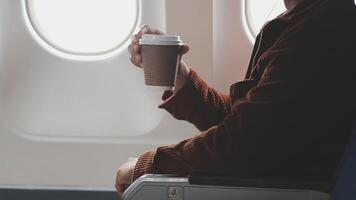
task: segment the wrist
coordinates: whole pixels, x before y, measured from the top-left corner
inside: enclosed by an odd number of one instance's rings
[[[183,62],[185,61],[181,61],[179,64],[177,75],[176,83],[175,87],[174,92],[175,93],[181,89],[187,81],[190,73],[190,68]]]

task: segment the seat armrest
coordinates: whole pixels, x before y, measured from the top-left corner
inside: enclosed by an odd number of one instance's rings
[[[320,191],[320,192],[329,193],[332,187],[332,182],[312,181],[286,180],[268,179],[238,178],[240,177],[227,177],[196,174],[194,175],[190,175],[188,178],[189,183],[193,185],[199,185],[222,186],[242,187],[259,188],[283,189],[307,190]]]
[[[122,198],[125,200],[143,200],[147,199],[164,200],[229,200],[233,199],[246,200],[323,200],[329,200],[329,194],[309,189],[305,190],[297,189],[295,188],[289,189],[285,186],[281,189],[282,186],[266,181],[259,180],[259,181],[221,177],[191,176],[189,178],[173,176],[148,174],[137,179],[124,193]]]

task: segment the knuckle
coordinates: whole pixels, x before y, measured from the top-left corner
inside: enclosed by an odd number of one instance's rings
[[[134,44],[136,45],[132,45],[134,46],[132,47],[135,52],[139,51],[137,50],[139,49],[137,44]]]
[[[120,183],[116,182],[115,187],[118,192],[121,188]]]
[[[135,61],[133,57],[131,57],[130,60],[134,65],[135,63]]]
[[[134,58],[137,62],[141,61],[141,55],[137,54],[135,54]]]
[[[118,169],[116,174],[118,178],[119,177],[120,177],[122,173],[122,170],[120,169]]]
[[[132,45],[129,45],[128,48],[128,50],[131,54],[132,50]]]

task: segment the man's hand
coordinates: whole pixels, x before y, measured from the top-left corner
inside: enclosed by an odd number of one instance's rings
[[[137,159],[135,158],[131,158],[118,169],[116,177],[116,183],[115,185],[118,195],[121,197],[124,191],[129,187],[132,182],[134,169],[137,162]]]
[[[139,40],[141,39],[143,34],[149,34],[164,35],[165,33],[157,29],[151,27],[147,25],[143,25],[145,26],[142,26],[139,32],[135,34],[130,45],[129,44],[128,50],[131,56],[130,60],[131,60],[132,63],[138,67],[142,68],[142,60],[141,49],[139,44]],[[181,61],[178,69],[175,92],[179,90],[184,84],[188,77],[190,73],[190,68],[182,61]],[[186,54],[189,50],[189,46],[185,44],[183,44],[180,51],[181,55],[182,55]]]
[[[142,62],[141,49],[139,43],[139,41],[142,37],[142,35],[147,34],[164,35],[165,33],[157,29],[155,29],[147,25],[143,25],[140,29],[138,33],[137,33],[133,36],[132,41],[128,48],[128,50],[131,56],[131,62],[138,67],[142,68]]]

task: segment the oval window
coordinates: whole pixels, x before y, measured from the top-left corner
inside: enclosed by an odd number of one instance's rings
[[[138,22],[138,1],[134,0],[26,0],[28,14],[31,23],[37,33],[43,40],[56,49],[66,53],[78,55],[96,55],[108,53],[116,49],[126,42],[134,30]]]
[[[286,11],[283,0],[244,0],[246,6],[242,9],[245,9],[245,17],[248,30],[253,37],[256,37],[262,27],[266,22],[271,20]]]

